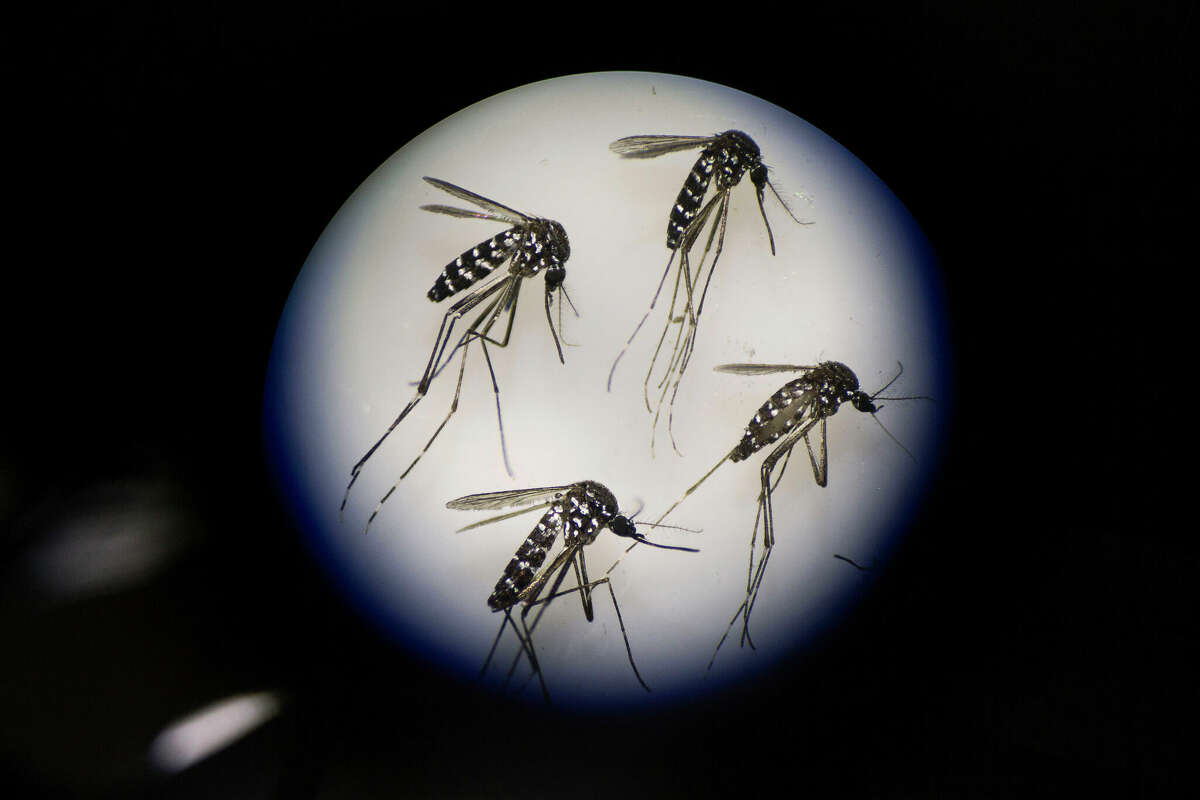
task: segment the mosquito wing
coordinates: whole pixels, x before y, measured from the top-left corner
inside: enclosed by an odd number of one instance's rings
[[[651,158],[677,151],[702,147],[712,142],[715,137],[663,135],[627,136],[610,144],[609,149],[624,158]]]
[[[441,213],[453,216],[503,221],[515,225],[526,225],[533,221],[532,217],[445,181],[427,176],[422,180],[460,199],[485,209],[485,213],[436,204],[420,206],[422,209],[437,213]]]
[[[810,371],[816,366],[806,365],[787,365],[740,363],[732,363],[715,366],[713,371],[718,372],[745,375],[761,375],[782,372]]]
[[[555,495],[565,493],[571,485],[543,487],[483,493],[465,496],[445,503],[448,509],[475,510],[498,509],[532,505],[552,499]]]

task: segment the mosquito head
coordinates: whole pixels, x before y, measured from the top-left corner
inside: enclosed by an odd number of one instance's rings
[[[640,534],[637,533],[635,524],[629,519],[623,515],[616,515],[610,520],[609,525],[610,530],[615,534],[622,537],[640,539]]]
[[[560,288],[565,279],[566,273],[565,267],[558,266],[546,270],[544,274],[545,276],[545,287],[547,295],[551,294],[556,290]]]
[[[768,175],[768,166],[760,164],[750,171],[750,178],[755,187],[761,202],[765,192],[765,187],[769,184]]]
[[[875,414],[878,408],[874,403],[871,396],[862,391],[855,391],[850,394],[849,399],[855,409],[861,412]]]

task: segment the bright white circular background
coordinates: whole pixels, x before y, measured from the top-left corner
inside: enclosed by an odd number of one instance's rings
[[[941,302],[929,246],[897,198],[847,150],[789,112],[738,91],[693,79],[648,73],[602,73],[560,78],[514,89],[466,108],[416,137],[378,168],[346,202],[312,251],[289,297],[272,354],[265,411],[269,445],[289,501],[319,554],[363,611],[413,651],[470,681],[479,669],[502,620],[484,603],[505,565],[537,520],[537,512],[468,532],[454,531],[487,515],[445,509],[446,500],[473,493],[597,480],[613,490],[624,511],[652,521],[736,444],[759,405],[794,374],[745,377],[711,372],[726,362],[799,363],[839,360],[853,368],[866,392],[878,390],[904,363],[904,374],[888,394],[945,393]],[[829,484],[818,488],[801,447],[774,496],[778,540],[753,617],[756,652],[727,641],[710,673],[704,667],[743,594],[762,454],[721,468],[667,520],[703,532],[642,528],[653,541],[698,546],[699,555],[638,547],[611,576],[637,664],[655,694],[645,695],[632,674],[607,590],[596,593],[596,620],[588,625],[574,596],[555,601],[535,637],[547,684],[557,705],[596,706],[681,698],[759,673],[799,647],[810,647],[872,578],[833,558],[836,552],[885,570],[887,552],[918,498],[934,453],[941,411],[937,402],[888,402],[879,419],[915,455],[915,462],[869,418],[847,406],[828,422]],[[364,535],[366,517],[444,418],[453,395],[458,360],[366,465],[340,522],[337,509],[351,468],[412,396],[450,300],[435,305],[424,296],[447,262],[506,226],[421,212],[422,203],[465,205],[420,180],[428,174],[528,213],[561,221],[572,242],[565,284],[581,316],[563,315],[566,365],[559,364],[543,310],[541,278],[526,283],[509,347],[492,349],[514,479],[506,474],[500,452],[494,397],[481,351],[472,347],[458,412]],[[654,459],[641,384],[664,320],[661,303],[619,366],[610,393],[605,390],[609,367],[647,307],[668,258],[665,239],[668,212],[698,152],[686,151],[644,161],[617,158],[608,143],[635,134],[711,135],[735,127],[758,142],[775,186],[807,226],[794,224],[768,191],[766,207],[778,251],[773,258],[749,180],[734,188],[724,251],[705,306],[694,355],[675,408],[674,432],[683,456],[674,455],[660,430]],[[627,545],[606,531],[586,552],[592,578],[602,574]],[[489,678],[498,684],[516,646],[508,633]],[[540,700],[532,681],[525,695]]]

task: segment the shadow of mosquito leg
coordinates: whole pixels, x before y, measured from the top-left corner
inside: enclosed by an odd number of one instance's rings
[[[870,571],[874,569],[874,563],[870,566],[863,566],[851,558],[838,554],[834,554],[833,558],[841,560],[849,564],[859,571]]]
[[[430,438],[422,450],[413,461],[381,499],[369,517],[364,528],[365,533],[385,503],[428,450],[455,412],[457,410],[469,347],[469,343],[463,349],[459,374],[453,399],[449,410],[446,416]]]
[[[532,671],[537,677],[544,701],[549,705],[551,700],[540,665],[537,659],[532,638],[532,629],[526,626],[526,615],[529,608],[525,608],[521,615],[521,623],[524,633],[523,638],[518,632],[518,638],[521,639],[522,645],[530,662]],[[513,667],[510,671],[505,683],[507,684],[516,666],[515,661]]]
[[[741,637],[741,645],[749,644],[752,649],[756,649],[749,632],[749,622],[762,582],[770,558],[774,549],[765,549],[760,560],[753,582],[752,588],[744,605],[743,618],[743,629]]]
[[[498,646],[502,636],[507,626],[512,625],[511,616],[506,609],[504,619],[482,666],[479,675],[480,680],[485,675]]]
[[[677,252],[672,251],[651,303],[647,311],[639,322],[614,361],[609,373],[606,390],[611,391],[611,384],[617,365],[654,309]]]

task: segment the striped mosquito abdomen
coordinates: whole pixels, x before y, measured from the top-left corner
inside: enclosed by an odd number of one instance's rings
[[[465,252],[446,266],[426,295],[431,300],[438,303],[445,298],[465,289],[488,275],[498,266],[508,259],[520,240],[521,227],[515,227],[501,233]]]
[[[517,601],[520,594],[531,584],[544,561],[560,530],[563,506],[557,502],[544,515],[510,560],[487,602],[492,610],[501,610],[513,606]]]
[[[711,152],[716,145],[712,145],[704,150],[693,166],[678,196],[669,218],[667,234],[667,247],[671,250],[677,249],[685,232],[699,211],[711,180],[717,158],[715,154]]]
[[[807,419],[814,383],[807,375],[785,384],[764,403],[748,424],[741,440],[729,455],[732,462],[741,461],[795,429],[798,424]]]
[[[615,498],[606,487],[593,481],[584,481],[572,485],[557,498],[510,560],[487,602],[494,611],[509,608],[521,600],[521,595],[533,582],[559,532],[564,532],[564,547],[570,547],[590,544],[598,534],[619,512]]]

